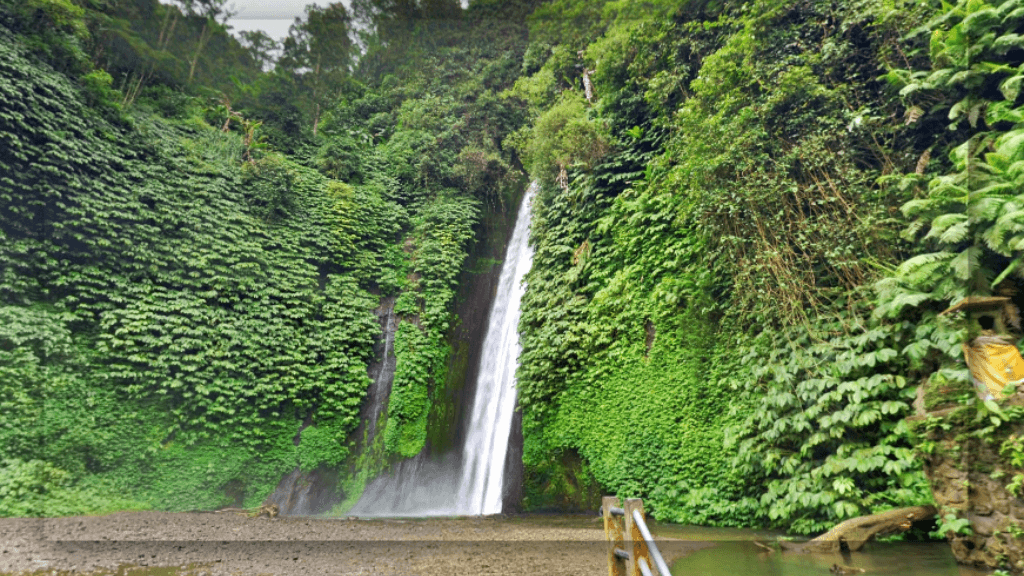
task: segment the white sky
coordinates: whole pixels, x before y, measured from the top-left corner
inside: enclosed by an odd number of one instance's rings
[[[305,6],[309,4],[317,4],[321,6],[325,6],[335,0],[227,0],[225,7],[228,11],[234,14],[228,23],[232,28],[233,33],[244,31],[262,30],[274,39],[280,41],[287,37],[289,28],[294,21],[296,17],[303,16]],[[468,0],[462,0],[463,7],[468,6]],[[346,6],[350,4],[349,0],[341,0]]]
[[[232,28],[232,33],[236,34],[242,31],[262,30],[275,40],[280,41],[287,37],[290,25],[294,22],[295,18],[304,15],[304,7],[309,4],[317,4],[324,6],[335,0],[228,0],[225,6],[230,12],[234,14],[228,23]],[[349,5],[348,0],[342,0],[344,4]]]
[[[288,36],[289,27],[293,22],[295,18],[287,19],[241,19],[236,17],[227,22],[231,27],[231,33],[237,37],[238,32],[261,30],[273,39],[280,42]]]
[[[318,4],[322,6],[329,4],[331,0],[229,0],[226,4],[230,11],[236,13],[232,20],[261,20],[282,19],[292,21],[296,17],[304,14],[304,7],[308,4]],[[349,3],[344,0],[345,5]]]
[[[230,11],[236,13],[233,19],[244,20],[255,20],[286,19],[290,21],[296,17],[304,14],[304,7],[309,4],[317,4],[323,7],[335,0],[228,0],[226,4]],[[468,6],[468,0],[462,0],[463,7]],[[341,0],[346,6],[350,4],[349,0]]]

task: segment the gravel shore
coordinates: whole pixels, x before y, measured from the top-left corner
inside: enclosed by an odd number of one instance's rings
[[[236,512],[202,513],[126,512],[105,516],[46,519],[0,519],[0,574],[101,574],[169,576],[178,575],[326,575],[439,576],[488,574],[515,575],[599,576],[607,573],[606,546],[601,522],[588,518],[529,516],[415,519],[405,520],[328,519],[308,517],[252,518]],[[708,544],[659,538],[659,547],[668,561]]]

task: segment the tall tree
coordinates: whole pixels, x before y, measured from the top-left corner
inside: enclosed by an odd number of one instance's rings
[[[187,82],[191,83],[195,74],[196,67],[203,50],[218,28],[222,31],[225,29],[225,23],[232,13],[224,8],[226,0],[175,0],[187,18],[192,19],[201,19],[202,23],[200,34],[197,40],[195,50],[189,58],[189,74]]]
[[[253,60],[262,71],[266,71],[273,65],[275,58],[275,54],[280,48],[280,43],[275,40],[262,30],[255,30],[253,31],[242,31],[238,33],[239,42],[245,49]]]
[[[410,30],[411,25],[415,20],[418,12],[416,0],[352,0],[351,4],[353,13],[365,38],[371,38],[383,44],[389,44],[399,38],[404,38]]]
[[[305,9],[306,19],[297,18],[283,44],[283,53],[279,63],[282,68],[300,76],[309,89],[312,102],[313,134],[316,135],[321,114],[333,90],[350,71],[353,63],[354,43],[350,34],[352,27],[349,12],[341,2],[334,2],[323,8],[316,5],[307,5]]]
[[[404,40],[411,32],[417,21],[424,20],[454,20],[460,18],[463,12],[460,0],[352,0],[351,5],[353,14],[360,27],[366,33],[377,36],[385,45]]]

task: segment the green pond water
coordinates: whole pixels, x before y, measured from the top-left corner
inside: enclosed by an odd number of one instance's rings
[[[673,576],[830,576],[833,564],[863,569],[864,576],[986,576],[990,571],[958,566],[948,544],[944,542],[897,542],[889,543],[869,542],[862,551],[852,553],[847,556],[769,552],[753,542],[772,542],[783,533],[745,529],[714,528],[668,524],[649,520],[649,527],[656,538],[677,538],[691,541],[712,543],[713,546],[693,552],[675,561],[670,567]],[[565,515],[527,515],[513,518],[509,521],[556,527],[594,528],[600,525],[593,516]]]
[[[753,530],[722,529],[653,524],[652,531],[656,537],[672,537],[695,541],[713,542],[715,546],[694,552],[677,560],[670,566],[673,576],[828,576],[834,564],[863,569],[865,576],[980,576],[990,573],[957,565],[948,544],[943,542],[922,542],[868,543],[862,551],[851,553],[847,556],[770,552],[757,545],[753,541],[770,542],[779,534]]]

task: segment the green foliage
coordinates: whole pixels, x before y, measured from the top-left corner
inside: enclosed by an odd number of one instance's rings
[[[1006,469],[1021,471],[1012,475],[1009,482],[1006,486],[1006,490],[1010,493],[1020,497],[1024,496],[1024,438],[1018,434],[1009,434],[1002,443],[999,448],[999,454],[1001,458],[1001,462]]]
[[[545,184],[554,184],[559,172],[571,167],[590,168],[609,150],[608,137],[597,123],[587,118],[585,101],[579,93],[566,90],[555,104],[536,119],[530,138],[524,149],[524,160],[531,172]]]
[[[955,535],[971,535],[972,533],[970,520],[965,518],[959,518],[955,512],[948,512],[943,516],[941,516],[935,531],[931,532],[930,535],[936,538],[951,538]]]
[[[276,64],[281,71],[297,77],[302,88],[299,93],[308,101],[309,115],[312,120],[312,134],[316,137],[322,112],[331,104],[332,88],[340,82],[350,69],[355,51],[350,33],[351,21],[344,3],[335,2],[322,9],[313,3],[305,7],[305,20],[297,17],[282,45],[282,56]]]
[[[70,474],[43,461],[37,460],[24,461],[17,459],[0,460],[0,516],[38,517],[43,516],[64,516],[78,514],[100,514],[123,510],[145,509],[138,502],[123,498],[110,487],[77,487],[72,485]]]
[[[241,136],[219,132],[192,116],[176,124],[139,115],[133,127],[114,127],[89,112],[75,87],[59,75],[30,60],[4,35],[4,105],[0,112],[4,202],[0,215],[4,331],[0,336],[0,369],[4,374],[3,459],[32,463],[32,474],[44,479],[65,474],[53,490],[40,480],[34,494],[87,490],[91,478],[105,478],[115,489],[151,506],[175,509],[211,508],[231,501],[224,487],[240,483],[247,502],[260,502],[287,469],[336,464],[346,456],[345,438],[357,425],[360,404],[369,381],[366,370],[378,326],[371,312],[377,302],[366,290],[376,284],[377,262],[385,261],[384,249],[402,222],[367,190],[359,190],[357,207],[338,195],[339,185],[277,154],[246,163],[243,171]],[[87,512],[101,507],[87,498],[12,513]],[[314,419],[309,445],[297,452],[290,440],[305,417]]]
[[[305,472],[319,468],[336,468],[347,457],[347,451],[344,445],[348,429],[344,427],[324,425],[305,428],[301,434],[301,442],[297,449],[297,455],[300,466]]]
[[[116,110],[120,108],[120,94],[112,88],[113,79],[105,70],[94,70],[81,77],[81,81],[83,88],[83,93],[92,107],[103,109],[111,109]]]
[[[758,408],[729,432],[738,451],[738,471],[748,477],[767,477],[767,491],[759,497],[762,509],[758,514],[773,523],[785,518],[791,530],[801,533],[824,531],[840,521],[895,506],[922,504],[930,502],[928,486],[917,462],[903,417],[908,414],[915,390],[903,375],[909,368],[899,361],[898,343],[912,338],[910,324],[898,326],[883,325],[852,334],[838,334],[828,341],[813,342],[809,336],[794,330],[785,346],[776,345],[769,358],[748,357],[746,361],[756,366],[752,375],[770,383],[768,389],[745,391]],[[919,344],[927,342],[930,335],[917,330]],[[932,342],[935,347],[958,342]],[[772,349],[764,343],[756,349]]]
[[[441,194],[430,203],[422,207],[416,219],[411,241],[413,246],[411,275],[416,279],[395,305],[395,313],[403,315],[395,336],[395,351],[397,362],[388,409],[388,420],[384,438],[385,452],[410,457],[420,452],[425,446],[432,387],[444,381],[450,347],[444,340],[453,320],[449,309],[455,294],[455,284],[467,252],[467,244],[473,236],[472,228],[478,217],[478,209],[470,198]]]
[[[770,3],[757,6],[701,5],[675,11],[667,22],[643,17],[615,18],[613,3],[606,4],[604,35],[585,46],[553,46],[548,61],[515,91],[539,109],[530,137],[520,138],[533,175],[548,181],[535,209],[533,236],[537,249],[524,300],[519,396],[523,409],[527,472],[541,474],[554,455],[570,449],[580,454],[598,482],[620,495],[645,497],[658,518],[723,525],[768,525],[808,534],[862,513],[930,501],[903,419],[910,409],[911,383],[956,351],[961,334],[951,325],[916,325],[872,313],[870,286],[910,248],[900,242],[894,208],[908,199],[910,191],[875,184],[881,173],[911,169],[927,147],[917,125],[891,122],[901,102],[870,84],[895,51],[913,51],[897,39],[920,19],[920,6],[894,11],[882,4]],[[598,137],[564,138],[565,127],[583,118],[606,131],[609,149],[552,186],[559,165],[585,156]],[[587,108],[575,78],[585,69],[593,70],[595,103]],[[574,6],[596,11],[602,2],[578,2]],[[555,45],[557,34],[537,37]]]
[[[1022,144],[1018,2],[967,0],[940,8],[906,2],[698,3],[579,0],[457,3],[365,0],[310,9],[294,27],[277,69],[267,73],[267,38],[230,39],[220,21],[222,1],[167,5],[151,0],[78,4],[62,0],[0,3],[0,489],[1,514],[50,515],[143,506],[180,510],[258,503],[289,469],[347,468],[344,509],[385,461],[419,454],[432,440],[449,364],[458,278],[486,213],[504,211],[521,164],[543,185],[534,207],[535,260],[524,302],[518,394],[523,413],[529,506],[581,505],[603,491],[644,498],[658,519],[715,525],[765,525],[808,534],[861,513],[929,501],[904,420],[918,380],[964,388],[968,372],[954,363],[965,332],[936,314],[957,297],[1020,281]],[[397,373],[374,444],[351,452],[376,334],[377,295],[395,296]],[[1017,412],[985,405],[979,426],[998,428]],[[353,22],[367,53],[353,64]],[[1002,458],[1015,462],[1019,447],[1007,438]]]
[[[88,41],[90,36],[86,25],[84,8],[69,0],[37,0],[15,1],[8,0],[0,4],[0,24],[21,35],[26,45],[35,52],[45,57],[58,68],[66,71],[83,72],[89,68],[88,58],[82,48],[84,43]]]
[[[264,439],[260,444],[249,446],[222,438],[203,440],[188,444],[174,440],[153,446],[146,451],[144,460],[134,462],[107,475],[125,490],[155,508],[176,511],[208,510],[228,506],[257,507],[274,488],[282,476],[296,467],[296,448],[292,442],[295,432],[293,420],[262,423]]]
[[[466,22],[446,29],[419,19],[463,12],[455,1],[412,10],[409,28],[434,33],[392,36],[408,43],[387,48],[399,60],[354,80],[349,14],[344,6],[312,7],[294,27],[275,72],[263,73],[270,45],[265,37],[247,36],[244,46],[227,35],[222,0],[73,2],[36,0],[0,5],[0,200],[0,317],[8,322],[0,332],[1,454],[13,490],[35,495],[3,514],[69,514],[141,506],[180,510],[258,503],[290,469],[340,469],[345,461],[359,461],[364,468],[343,483],[350,501],[381,462],[348,453],[367,385],[379,294],[400,296],[399,359],[391,405],[379,428],[392,456],[412,456],[424,447],[434,387],[445,381],[455,286],[483,209],[499,211],[518,175],[515,155],[500,142],[525,119],[523,103],[494,96],[514,81],[525,42],[524,6],[475,3]],[[368,41],[367,70],[382,56],[380,43]],[[380,6],[380,22],[399,15],[402,6]],[[303,422],[301,443],[292,441]]]
[[[1013,49],[1021,17],[1013,2],[962,2],[945,7],[922,31],[932,31],[930,42],[931,71],[892,70],[888,76],[911,107],[918,101],[930,105],[929,115],[945,115],[951,122],[949,129],[959,129],[957,145],[948,152],[952,171],[927,180],[927,190],[920,189],[927,179],[918,173],[905,176],[898,184],[916,191],[918,197],[902,206],[902,212],[911,222],[904,235],[930,250],[902,263],[894,276],[883,286],[888,300],[879,313],[898,314],[903,308],[931,300],[948,302],[970,294],[988,294],[1005,280],[1021,278],[1019,255],[1022,245],[1019,205],[1024,163],[1023,109],[1017,105],[1024,63]]]
[[[347,180],[351,185],[333,187],[335,227],[344,246],[345,226],[357,226],[365,244],[352,246],[356,258],[375,257],[364,265],[384,294],[398,294],[394,310],[400,319],[395,338],[396,370],[385,417],[379,429],[382,452],[392,458],[414,456],[426,446],[431,418],[446,411],[434,405],[445,400],[442,391],[452,348],[447,339],[457,321],[451,313],[459,277],[483,212],[509,210],[504,204],[518,177],[515,154],[501,141],[525,120],[523,103],[495,96],[514,81],[520,65],[515,55],[525,48],[525,32],[520,21],[500,21],[501,12],[520,10],[514,6],[473,4],[464,20],[452,18],[441,22],[421,20],[444,7],[356,2],[352,11],[357,18],[369,19],[380,35],[370,40],[357,72],[363,82],[345,82],[335,107],[324,116],[318,141],[317,166],[327,174]],[[372,468],[375,464],[362,457],[357,466]],[[367,220],[382,222],[380,228],[366,227]],[[389,38],[386,48],[374,42]]]

